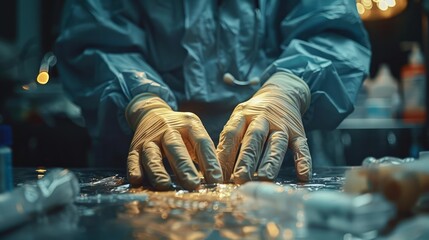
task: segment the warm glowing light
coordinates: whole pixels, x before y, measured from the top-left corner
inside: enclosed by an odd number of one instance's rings
[[[277,226],[274,222],[268,222],[266,225],[267,232],[268,236],[272,239],[275,239],[279,236],[280,232],[279,228]]]
[[[37,173],[41,173],[42,174],[46,172],[47,170],[43,168],[39,168],[35,170]]]
[[[283,239],[294,239],[294,235],[292,230],[290,229],[285,229],[283,233]]]
[[[365,10],[364,6],[362,5],[364,4],[358,3],[356,4],[358,12],[360,15],[364,14]]]
[[[373,5],[371,0],[362,0],[362,5],[367,9],[371,9]]]
[[[396,5],[396,1],[394,0],[386,0],[386,3],[388,7],[395,7]]]
[[[257,231],[255,227],[256,226],[245,226],[242,228],[242,232],[246,235],[247,235],[253,232]],[[236,240],[236,237],[235,238]]]
[[[407,0],[356,0],[356,5],[357,11],[360,15],[363,20],[377,20],[389,18],[393,17],[404,11],[407,6]]]
[[[32,83],[26,84],[21,86],[21,89],[25,91],[29,91],[33,90],[37,88],[37,84],[34,82],[30,82]]]
[[[37,82],[40,84],[46,84],[49,80],[49,74],[46,72],[40,72],[37,77]]]
[[[380,0],[378,4],[377,5],[380,10],[385,11],[389,8],[387,2],[384,0]]]
[[[37,177],[37,179],[43,179],[41,178],[45,177],[46,169],[41,167],[40,167],[36,169],[37,174],[38,172]]]

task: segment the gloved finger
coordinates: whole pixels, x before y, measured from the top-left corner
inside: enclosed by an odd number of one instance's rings
[[[137,149],[134,149],[129,152],[127,160],[127,176],[128,180],[133,187],[137,187],[142,185],[143,181],[143,174],[142,167],[140,163],[139,153]]]
[[[301,136],[292,139],[290,146],[294,152],[295,167],[297,172],[297,177],[299,181],[308,181],[311,179],[312,175],[312,162],[310,153],[306,138]]]
[[[192,126],[189,130],[188,134],[189,140],[193,147],[198,160],[197,160],[205,179],[206,183],[222,183],[223,179],[222,170],[219,162],[216,156],[215,148],[213,143],[209,135],[200,121],[194,121]]]
[[[189,138],[187,137],[189,129],[187,127],[186,130],[179,131],[183,137],[182,138],[184,142],[186,148],[189,154],[190,154],[191,160],[195,162],[196,163],[198,163],[198,156],[196,155],[194,145],[191,143]]]
[[[200,179],[198,175],[198,172],[193,163],[180,134],[177,130],[167,129],[162,138],[162,143],[163,149],[174,173],[177,177],[180,185],[188,190],[193,190],[197,189],[200,185]]]
[[[259,166],[257,171],[258,179],[260,180],[273,181],[277,176],[279,172],[285,156],[288,146],[288,136],[285,132],[281,131],[276,131],[270,134],[268,138],[264,154],[262,158]]]
[[[216,153],[221,165],[224,177],[224,181],[227,182],[230,180],[236,161],[238,150],[246,128],[246,120],[244,116],[239,113],[235,113],[231,117],[225,125],[220,135],[220,139],[216,151]]]
[[[171,179],[164,166],[162,162],[162,156],[160,148],[153,142],[149,142],[143,146],[143,149],[141,155],[142,165],[145,172],[151,184],[155,189],[163,191],[171,189]]]
[[[241,184],[248,181],[251,181],[259,160],[261,156],[263,148],[269,132],[269,123],[266,119],[262,117],[258,117],[252,121],[247,129],[246,133],[243,138],[242,145],[232,177],[234,183]]]

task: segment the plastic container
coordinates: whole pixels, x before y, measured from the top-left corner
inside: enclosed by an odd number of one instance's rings
[[[387,223],[396,213],[394,206],[390,203],[380,194],[375,194],[353,195],[335,191],[323,191],[309,192],[302,190],[297,190],[287,187],[265,182],[248,182],[237,189],[235,193],[237,197],[242,199],[242,203],[239,206],[248,216],[275,222],[280,226],[284,226],[293,232],[295,237],[305,237],[307,233],[307,226],[315,226],[347,232],[359,235],[369,232],[383,229]]]
[[[400,102],[397,80],[393,77],[389,68],[386,64],[382,64],[379,69],[374,81],[367,84],[368,98],[366,99],[367,117],[374,118],[390,118],[394,117],[398,109]]]
[[[246,213],[248,217],[268,222],[273,221],[293,231],[294,235],[304,237],[307,233],[307,229],[303,202],[303,198],[306,193],[304,190],[295,190],[290,187],[279,186],[273,183],[263,182],[247,182],[246,184],[242,185],[233,193],[232,198],[239,202],[238,208]]]
[[[426,109],[425,105],[426,91],[426,72],[423,55],[418,44],[413,44],[411,52],[409,56],[409,63],[401,69],[401,73],[403,92],[403,103],[404,101],[403,118],[404,122],[413,123],[424,123],[426,118]]]
[[[12,166],[12,150],[10,147],[12,143],[12,131],[10,126],[6,125],[0,125],[0,193],[12,190],[13,189]]]

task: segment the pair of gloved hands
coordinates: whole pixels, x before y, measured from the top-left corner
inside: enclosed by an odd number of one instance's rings
[[[164,155],[168,160],[169,164],[181,186],[189,190],[194,190],[198,188],[201,180],[194,161],[202,173],[207,183],[219,183],[232,181],[239,184],[255,179],[264,180],[274,180],[278,174],[288,147],[294,151],[295,164],[298,180],[307,181],[311,178],[312,165],[301,117],[310,104],[310,90],[305,82],[292,74],[282,72],[278,72],[271,77],[254,95],[251,99],[238,105],[235,109],[220,135],[220,140],[216,150],[213,143],[199,118],[194,113],[173,111],[161,98],[149,93],[144,93],[134,98],[127,107],[126,114],[128,122],[135,131],[131,144],[127,162],[128,172],[128,179],[133,186],[138,186],[142,184],[143,178],[147,178],[154,187],[159,190],[166,190],[171,188],[171,179],[164,166],[162,160]]]

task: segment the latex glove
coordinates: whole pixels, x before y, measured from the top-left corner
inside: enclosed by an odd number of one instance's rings
[[[310,91],[306,83],[301,79],[291,74],[283,72],[278,72],[271,77],[255,94],[251,99],[238,105],[235,109],[220,135],[220,140],[217,149],[217,155],[221,163],[225,181],[232,181],[240,184],[254,179],[265,180],[274,180],[278,174],[288,147],[294,151],[294,157],[297,176],[300,181],[307,181],[311,178],[312,168],[311,158],[301,117],[310,104]],[[256,172],[257,178],[253,178]]]
[[[201,181],[197,170],[192,160],[196,162],[201,170],[207,183],[218,183],[222,182],[222,171],[219,162],[216,157],[214,145],[200,120],[195,114],[187,112],[175,112],[160,98],[155,95],[149,93],[145,93],[135,97],[128,106],[126,112],[127,121],[135,131],[131,144],[127,161],[128,179],[133,186],[138,186],[142,184],[144,175],[157,190],[167,190],[171,188],[171,179],[163,164],[162,157],[165,155],[171,167],[181,186],[188,190],[193,190],[198,188]]]

